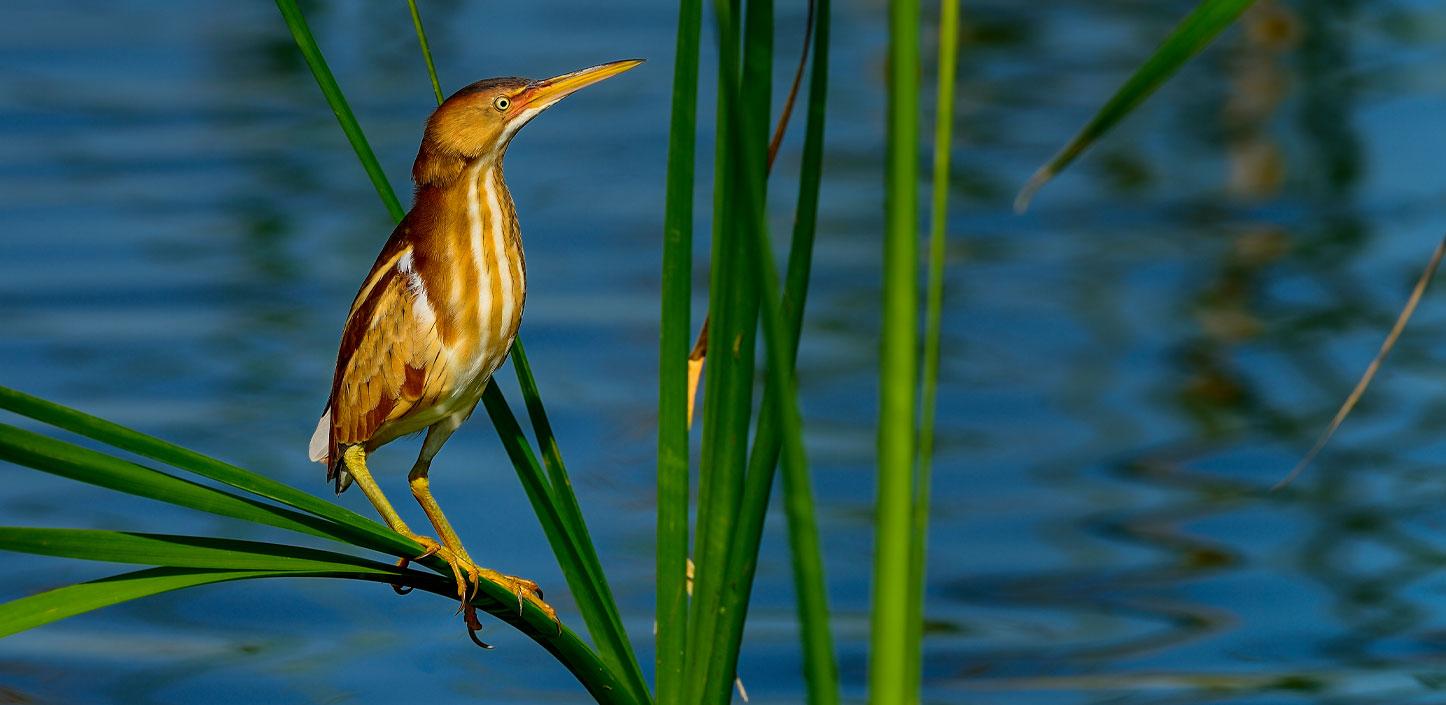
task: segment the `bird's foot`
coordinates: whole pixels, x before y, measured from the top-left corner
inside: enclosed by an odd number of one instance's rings
[[[434,555],[445,561],[451,569],[457,589],[459,600],[466,604],[470,601],[470,597],[475,594],[475,590],[469,590],[469,582],[464,574],[465,568],[470,562],[460,558],[453,552],[434,539],[407,531],[402,531],[403,535],[421,545],[424,549],[422,553],[410,559],[404,558],[399,560],[398,567],[405,567],[412,561],[419,561]],[[475,576],[471,582],[475,584]],[[399,594],[406,593],[398,590]]]
[[[447,562],[453,573],[459,601],[459,612],[463,614],[471,639],[484,648],[493,648],[476,637],[482,628],[472,601],[482,580],[486,580],[502,587],[517,598],[520,615],[526,602],[532,603],[554,622],[560,635],[562,627],[555,609],[544,601],[542,589],[533,581],[504,574],[475,564],[465,554],[461,555],[429,538],[416,535],[407,535],[427,550],[412,561],[434,555]]]
[[[483,579],[503,587],[518,599],[518,611],[520,615],[525,602],[530,602],[542,611],[557,627],[559,635],[561,631],[561,624],[554,608],[545,602],[541,588],[534,581],[507,575],[471,564],[468,570],[469,577],[475,581]]]
[[[423,552],[412,558],[401,557],[395,565],[400,569],[406,569],[412,561],[419,561],[437,553],[442,550],[442,546],[434,539],[404,530],[403,535],[419,544],[423,547]],[[392,588],[399,595],[405,595],[411,592],[413,588],[393,583]]]
[[[409,560],[418,561],[439,553],[445,548],[435,539],[407,531],[402,531],[403,535],[422,546],[424,550],[422,553]]]
[[[466,558],[461,557],[447,547],[435,547],[432,552],[447,562],[453,573],[459,602],[458,613],[463,615],[469,638],[479,647],[490,650],[492,646],[479,638],[482,626],[472,601],[475,596],[482,573],[480,568]]]
[[[454,569],[465,572],[469,583],[474,586],[469,596],[461,596],[464,602],[470,602],[470,597],[475,597],[477,587],[483,579],[503,587],[518,599],[518,610],[520,615],[525,602],[530,602],[536,606],[555,622],[559,622],[555,610],[543,600],[543,591],[537,583],[527,579],[506,575],[494,570],[479,566],[465,557],[452,564]]]

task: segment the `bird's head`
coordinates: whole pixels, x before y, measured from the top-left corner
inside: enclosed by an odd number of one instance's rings
[[[413,172],[414,179],[419,186],[448,181],[477,159],[500,160],[512,138],[520,128],[541,112],[575,91],[629,70],[641,64],[643,60],[622,60],[599,65],[546,79],[534,80],[512,77],[484,79],[463,88],[447,99],[430,117]]]

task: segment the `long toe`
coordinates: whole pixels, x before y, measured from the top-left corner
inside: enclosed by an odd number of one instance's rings
[[[433,555],[441,552],[443,548],[439,542],[432,538],[416,534],[407,533],[406,536],[423,547],[423,552],[411,559],[419,561]]]
[[[466,604],[470,602],[469,597],[470,591],[468,577],[472,570],[471,564],[459,558],[447,548],[438,546],[433,553],[445,561],[451,569],[454,578],[459,602]]]
[[[519,600],[519,613],[521,610],[523,601],[531,602],[541,610],[553,621],[558,624],[559,630],[561,625],[554,608],[545,602],[542,597],[542,591],[534,581],[513,576],[504,576],[504,583]]]
[[[502,587],[517,598],[519,614],[522,610],[524,602],[530,602],[534,604],[552,619],[557,622],[556,612],[552,607],[542,600],[540,590],[537,584],[530,580],[502,574],[496,571],[485,568],[480,568],[480,576]]]
[[[471,584],[471,588],[466,600],[469,603],[475,599],[480,587],[480,583],[484,576],[484,570],[473,563],[467,562],[465,568],[468,577]]]

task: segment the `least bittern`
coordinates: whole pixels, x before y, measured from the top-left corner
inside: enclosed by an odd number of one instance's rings
[[[492,581],[556,618],[535,583],[477,566],[469,555],[430,491],[428,474],[431,461],[450,436],[474,410],[490,378],[509,353],[520,324],[526,291],[524,258],[514,204],[503,178],[503,157],[514,134],[539,113],[579,89],[631,69],[642,61],[627,59],[543,80],[497,78],[478,81],[453,94],[430,116],[413,169],[414,205],[390,236],[354,300],[343,330],[329,401],[310,443],[310,458],[325,464],[339,494],[355,482],[392,529],[423,546],[422,557],[435,554],[451,565],[470,631],[480,628],[469,600],[478,580]],[[394,439],[426,429],[426,436],[409,476],[410,487],[441,541],[411,532],[376,483],[366,464],[367,454]]]

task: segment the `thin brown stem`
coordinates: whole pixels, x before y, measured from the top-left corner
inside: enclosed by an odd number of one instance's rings
[[[805,30],[802,41],[802,48],[796,71],[769,145],[767,164],[767,170],[771,172],[792,114],[804,74],[812,40],[815,6],[815,0],[808,0],[806,9]],[[696,394],[705,360],[709,320],[706,316],[689,357],[689,380],[687,414],[688,426],[692,424]]]
[[[1339,409],[1331,422],[1308,453],[1304,456],[1288,475],[1278,482],[1272,489],[1277,490],[1283,488],[1300,475],[1323,449],[1358,403],[1402,333],[1435,275],[1446,252],[1446,238],[1438,245],[1426,267],[1417,281],[1409,298],[1373,360],[1368,366],[1355,387]]]

